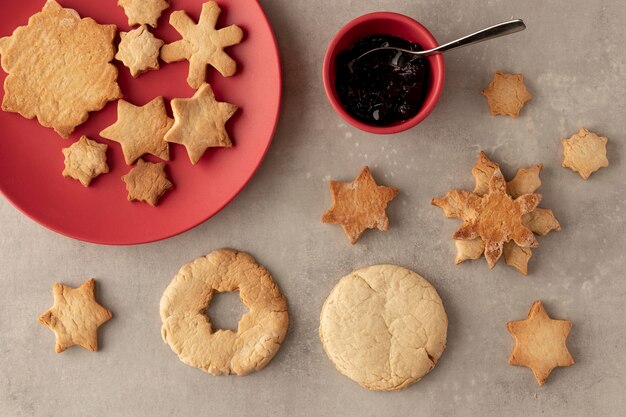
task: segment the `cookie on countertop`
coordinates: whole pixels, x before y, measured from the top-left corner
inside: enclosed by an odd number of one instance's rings
[[[264,368],[278,352],[287,333],[289,322],[287,300],[280,291],[269,272],[247,253],[220,248],[183,266],[164,292],[160,304],[163,339],[185,364],[195,367],[213,375],[245,375]],[[237,331],[214,329],[209,317],[205,314],[215,293],[239,291],[241,302],[250,309],[240,320]]]
[[[205,83],[196,92],[190,99],[175,98],[171,102],[175,122],[165,136],[167,142],[182,144],[186,147],[191,163],[196,165],[207,149],[211,147],[233,147],[225,125],[237,110],[237,106],[229,103],[217,101],[210,85]]]
[[[491,115],[507,115],[518,119],[521,110],[524,106],[532,97],[525,84],[523,74],[517,73],[510,74],[496,71],[488,87],[482,90],[482,94],[487,98],[489,109]]]
[[[136,106],[124,100],[118,100],[117,114],[118,118],[114,124],[104,129],[100,134],[103,137],[121,144],[126,163],[130,165],[145,154],[151,154],[163,160],[169,160],[169,144],[163,139],[175,121],[167,116],[165,104],[163,97],[157,97],[143,106]]]
[[[26,26],[18,27],[11,36],[0,38],[1,65],[8,75],[5,81],[5,93],[1,110],[18,113],[29,120],[36,117],[41,125],[52,128],[66,139],[76,127],[87,120],[90,112],[102,109],[107,102],[123,97],[117,82],[118,70],[111,62],[115,53],[113,42],[116,32],[116,25],[101,25],[90,18],[82,19],[75,10],[63,8],[54,0],[48,0],[41,11],[32,16]]]
[[[162,13],[164,11],[170,7],[169,0],[118,0],[118,5],[123,8],[125,13],[128,18],[128,22],[129,26],[140,25],[149,25],[156,29],[158,20]]]
[[[106,162],[106,158],[107,145],[98,143],[90,139],[83,135],[79,140],[70,146],[61,150],[64,156],[64,168],[62,175],[79,181],[83,186],[88,187],[93,179],[102,174],[109,172],[109,168]]]
[[[173,188],[173,184],[169,181],[165,172],[165,163],[155,163],[147,162],[140,158],[137,163],[122,179],[126,184],[126,188],[128,192],[128,201],[144,201],[152,206],[156,206],[160,198],[169,190]]]
[[[434,287],[425,279],[413,271],[394,265],[377,265],[354,271],[343,277],[333,289],[322,307],[319,332],[325,352],[340,372],[367,389],[387,391],[402,389],[419,380],[434,368],[446,346],[448,320],[442,301]]]
[[[538,384],[543,385],[555,367],[562,367],[574,365],[574,360],[566,346],[566,340],[572,327],[572,321],[550,319],[541,301],[537,300],[533,304],[525,320],[511,321],[507,323],[507,328],[515,340],[515,345],[509,359],[509,365],[528,367],[532,372]]]
[[[585,128],[581,128],[579,131],[568,139],[562,139],[563,151],[563,158],[562,167],[569,168],[574,172],[578,172],[581,177],[586,180],[594,172],[601,168],[610,166],[606,154],[606,146],[608,142],[607,138],[594,133]]]
[[[55,349],[58,354],[72,346],[77,345],[92,351],[98,351],[97,329],[112,317],[112,313],[96,301],[95,294],[95,279],[89,279],[76,289],[56,282],[53,286],[54,305],[39,317],[38,321],[51,329],[56,335]]]
[[[121,39],[115,59],[119,60],[130,70],[131,74],[135,78],[144,73],[151,70],[159,70],[159,60],[160,49],[164,43],[162,40],[156,38],[148,29],[145,25],[141,26],[128,32],[120,32]]]
[[[366,229],[377,228],[382,231],[388,230],[389,222],[386,212],[387,205],[396,197],[399,192],[397,188],[378,185],[372,175],[369,166],[364,166],[355,180],[348,182],[339,182],[331,180],[329,184],[332,197],[332,205],[322,218],[323,223],[340,225],[352,244],[356,243]]]
[[[180,10],[172,13],[170,17],[170,24],[182,35],[183,39],[164,46],[161,51],[161,59],[168,63],[185,60],[189,60],[189,67],[188,84],[193,88],[197,89],[205,82],[206,78],[207,65],[211,65],[226,77],[234,75],[237,68],[236,63],[223,49],[240,43],[243,37],[243,32],[240,27],[233,25],[217,30],[215,27],[221,10],[215,1],[210,1],[203,4],[199,22],[196,24],[185,12]]]

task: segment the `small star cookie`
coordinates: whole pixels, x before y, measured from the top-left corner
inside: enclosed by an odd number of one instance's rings
[[[541,301],[537,300],[533,304],[525,320],[507,322],[507,328],[515,340],[515,345],[509,360],[510,365],[529,367],[539,385],[543,385],[554,368],[559,366],[563,367],[573,365],[574,361],[566,345],[566,340],[572,327],[572,321],[550,319]]]
[[[159,70],[159,64],[158,59],[161,46],[165,43],[162,40],[155,38],[145,25],[141,25],[140,27],[130,31],[120,33],[121,40],[115,58],[123,63],[131,71],[131,75],[135,78],[144,73],[150,70]]]
[[[568,139],[562,139],[563,151],[563,158],[562,167],[569,168],[575,172],[578,172],[581,177],[586,180],[594,172],[603,167],[608,167],[609,163],[606,154],[606,146],[608,141],[607,137],[599,136],[585,128],[581,128],[579,131]]]
[[[389,224],[386,209],[388,203],[396,197],[399,191],[397,188],[377,185],[368,166],[364,166],[356,179],[351,182],[342,182],[330,181],[330,189],[332,197],[332,207],[322,216],[322,222],[330,224],[340,224],[352,244],[356,243],[366,229],[377,228],[382,231],[388,230]]]
[[[171,104],[175,121],[170,131],[166,133],[165,138],[167,142],[177,143],[185,146],[192,164],[196,164],[209,147],[233,147],[225,127],[226,123],[239,108],[235,105],[224,102],[218,102],[215,97],[210,85],[205,83],[196,92],[191,99],[172,99]]]
[[[83,135],[79,140],[67,148],[61,149],[65,157],[64,163],[65,168],[62,174],[65,177],[72,178],[79,181],[83,186],[88,187],[93,179],[102,174],[109,172],[109,168],[106,162],[106,155],[107,145],[98,143]]]
[[[142,201],[146,202],[152,206],[156,206],[159,200],[167,191],[173,187],[173,184],[169,181],[165,172],[165,163],[154,163],[146,162],[139,158],[136,166],[134,167],[125,175],[122,178],[126,185],[129,201]]]
[[[170,17],[170,24],[182,35],[183,39],[164,46],[161,51],[161,57],[166,63],[188,60],[190,65],[188,79],[188,84],[193,88],[199,88],[205,81],[206,77],[207,65],[213,66],[225,77],[234,75],[237,67],[236,62],[224,52],[224,48],[235,45],[240,43],[243,37],[243,31],[238,26],[232,25],[218,30],[214,29],[221,10],[215,1],[210,1],[203,4],[199,23],[195,24],[191,18],[183,11],[174,11]]]
[[[163,139],[175,121],[167,116],[163,97],[158,97],[143,106],[136,106],[122,99],[118,101],[118,120],[112,125],[103,130],[100,134],[103,137],[121,144],[126,163],[130,165],[143,155],[148,153],[164,160],[169,160],[169,144]]]
[[[532,97],[524,83],[524,79],[523,74],[508,74],[500,71],[496,71],[488,87],[482,90],[482,93],[487,99],[491,115],[507,115],[517,119],[521,110],[524,106],[526,102],[530,101]]]
[[[118,0],[118,6],[122,7],[128,19],[129,26],[140,25],[149,25],[156,29],[157,26],[157,22],[163,11],[170,7],[169,1],[165,0]]]
[[[95,294],[95,279],[89,279],[76,289],[62,284],[55,283],[53,287],[54,305],[39,317],[38,321],[51,329],[56,335],[55,349],[58,354],[72,346],[77,345],[92,351],[98,351],[97,329],[112,317],[112,313],[96,301]]]

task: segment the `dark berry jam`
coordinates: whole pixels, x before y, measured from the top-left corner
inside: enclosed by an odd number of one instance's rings
[[[391,46],[418,51],[422,49],[420,45],[395,36],[376,34],[360,39],[352,49],[340,52],[336,59],[336,89],[340,100],[347,111],[356,119],[371,125],[386,126],[406,121],[418,113],[425,99],[430,71],[428,61],[422,58],[414,58],[412,55],[391,50],[375,51],[359,59],[362,54],[376,47]]]

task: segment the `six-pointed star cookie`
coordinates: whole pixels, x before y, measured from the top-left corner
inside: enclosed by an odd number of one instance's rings
[[[387,230],[389,225],[388,218],[385,211],[388,204],[400,191],[396,188],[377,185],[368,166],[364,166],[356,179],[351,182],[342,182],[330,181],[330,189],[332,196],[332,207],[322,216],[322,222],[341,225],[351,243],[355,244],[366,229],[377,228],[382,231]]]
[[[118,120],[112,125],[100,132],[101,136],[121,144],[126,163],[130,165],[147,152],[164,160],[169,160],[169,150],[168,143],[163,139],[175,121],[167,116],[163,97],[158,97],[143,106],[135,106],[124,100],[118,100]]]
[[[490,114],[495,115],[507,115],[517,119],[522,108],[532,97],[524,82],[523,74],[507,74],[500,71],[496,71],[488,87],[482,90],[482,94],[487,98]]]
[[[164,43],[162,40],[155,38],[145,25],[140,26],[140,27],[130,31],[120,33],[121,40],[115,58],[123,63],[131,71],[131,75],[135,78],[144,73],[150,70],[155,70],[159,69],[159,63],[158,61],[160,49]]]
[[[562,167],[569,168],[578,173],[585,181],[594,172],[603,167],[608,167],[609,163],[606,154],[606,146],[608,141],[607,137],[599,136],[585,128],[581,128],[579,131],[568,139],[562,139],[563,151],[563,158]]]
[[[139,24],[146,24],[156,28],[157,22],[163,11],[169,8],[169,2],[166,0],[118,0],[118,5],[122,7],[128,18],[128,23],[130,27]]]
[[[79,140],[67,148],[63,148],[62,151],[65,157],[64,162],[65,168],[61,175],[80,181],[83,186],[88,187],[93,179],[102,174],[109,172],[109,168],[106,162],[106,155],[107,145],[97,143],[83,135]]]
[[[165,163],[154,163],[146,162],[139,158],[137,165],[121,178],[126,184],[129,201],[144,201],[152,206],[156,206],[159,200],[165,192],[172,188],[173,184],[169,181],[165,172]]]
[[[572,327],[572,321],[550,319],[541,301],[537,300],[533,304],[525,320],[507,322],[507,328],[515,340],[515,345],[509,360],[509,365],[522,366],[530,368],[539,385],[543,385],[554,368],[558,366],[568,366],[573,365],[574,361],[566,345],[566,340]]]
[[[224,52],[224,48],[240,43],[243,37],[243,32],[238,26],[232,25],[218,30],[214,29],[221,11],[218,5],[213,0],[203,4],[199,22],[195,24],[191,18],[183,11],[174,11],[170,17],[170,24],[182,35],[183,39],[164,46],[161,51],[161,57],[166,63],[189,60],[189,68],[188,83],[193,88],[199,88],[206,79],[207,64],[213,66],[225,77],[232,76],[236,71],[237,66],[235,61]]]
[[[97,303],[95,296],[95,279],[89,279],[77,288],[72,288],[62,284],[55,283],[53,287],[54,305],[39,317],[38,321],[51,329],[56,335],[55,351],[60,353],[72,346],[77,345],[92,351],[97,351],[98,347],[97,331],[98,327],[110,319],[113,315],[109,310]]]
[[[237,106],[229,103],[217,101],[209,84],[204,83],[191,99],[173,99],[171,103],[175,121],[170,131],[165,135],[165,141],[184,145],[187,149],[192,164],[196,164],[204,153],[210,147],[231,147],[232,145],[224,124],[231,118],[238,108]]]

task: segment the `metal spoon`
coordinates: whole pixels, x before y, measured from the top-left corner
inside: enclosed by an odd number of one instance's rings
[[[476,32],[456,40],[444,44],[432,49],[421,51],[417,51],[401,48],[388,46],[378,47],[370,50],[357,57],[358,60],[373,52],[381,50],[394,50],[413,55],[413,59],[420,57],[426,57],[436,53],[440,53],[465,46],[477,43],[495,38],[514,33],[524,30],[526,27],[522,19],[515,19],[509,21],[503,22]],[[398,56],[394,58],[397,60]]]

